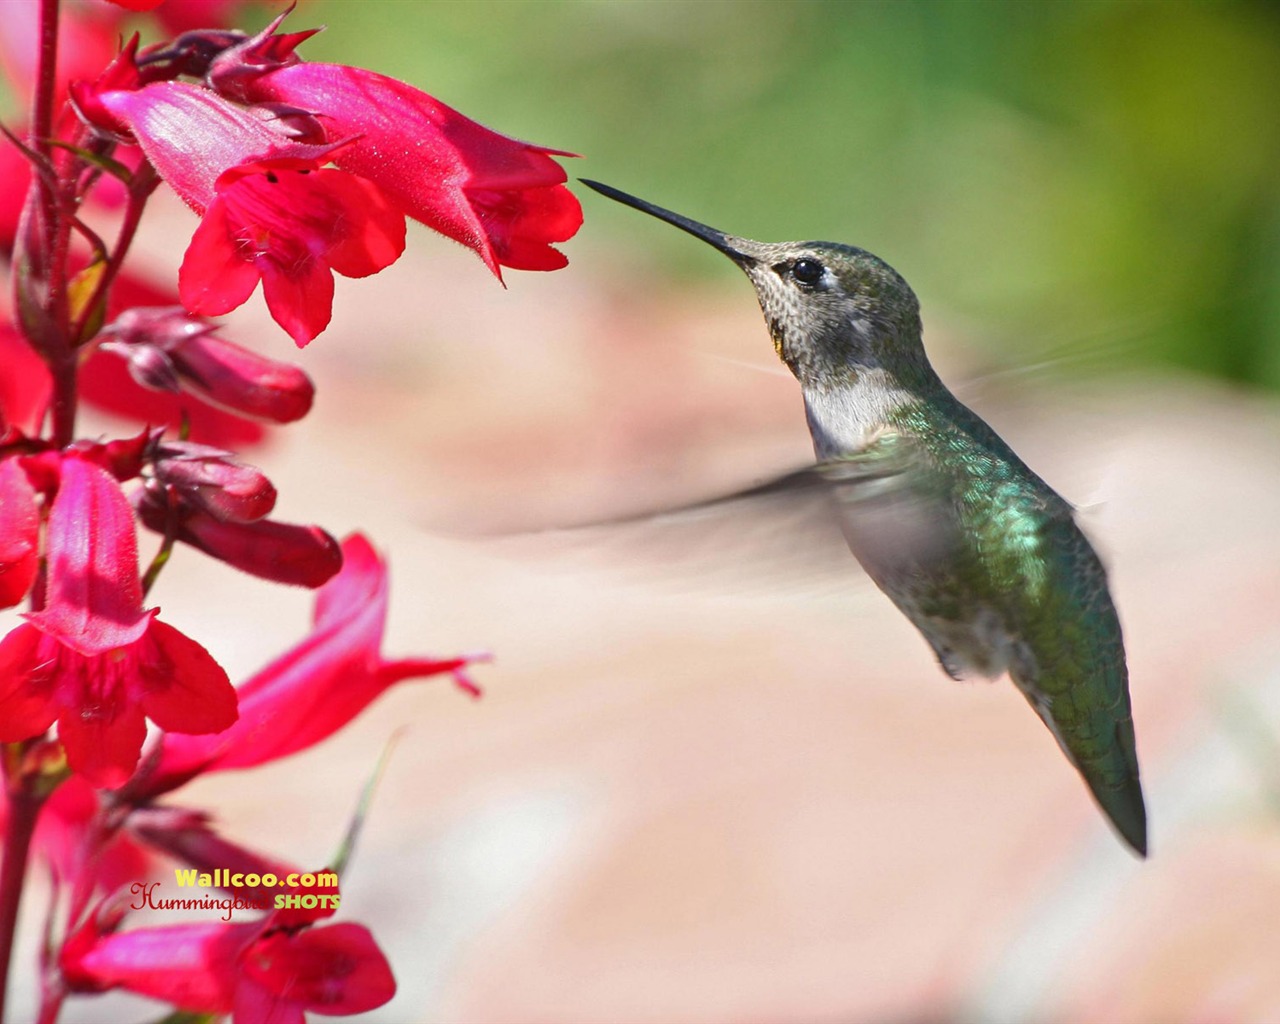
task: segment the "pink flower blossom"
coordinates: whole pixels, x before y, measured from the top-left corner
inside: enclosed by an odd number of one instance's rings
[[[405,679],[451,673],[458,684],[472,694],[479,692],[463,672],[474,657],[386,659],[380,654],[389,590],[386,565],[363,536],[356,534],[343,542],[343,570],[318,592],[313,632],[296,646],[238,687],[240,716],[235,726],[215,736],[166,735],[161,757],[154,772],[136,779],[129,796],[153,796],[172,789],[203,772],[249,767],[282,758],[316,744],[346,724],[387,688]]]
[[[47,538],[48,582],[43,607],[0,641],[0,741],[14,742],[43,734],[56,720],[70,768],[97,786],[112,788],[123,784],[135,769],[146,732],[145,719],[174,732],[217,732],[230,726],[236,719],[236,697],[225,673],[203,647],[143,609],[132,510],[114,477],[85,459],[68,457],[62,461],[58,492],[50,512]]]

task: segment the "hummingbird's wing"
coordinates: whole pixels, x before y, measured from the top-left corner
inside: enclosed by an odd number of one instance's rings
[[[931,574],[932,569],[952,557],[960,540],[951,509],[953,489],[925,448],[909,434],[885,430],[863,448],[819,463],[815,470],[827,485],[843,535],[855,556],[881,588],[896,591],[902,578]]]
[[[500,533],[485,542],[500,554],[577,568],[597,564],[616,577],[655,581],[665,588],[714,593],[773,593],[781,588],[806,591],[845,589],[861,575],[843,538],[831,491],[818,467],[810,466],[780,474],[736,491],[681,506],[549,528]]]

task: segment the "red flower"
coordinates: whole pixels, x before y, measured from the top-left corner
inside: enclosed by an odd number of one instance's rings
[[[568,260],[550,244],[571,238],[583,222],[580,204],[564,185],[566,173],[552,157],[574,155],[515,140],[489,130],[423,92],[397,80],[364,69],[303,61],[250,77],[240,86],[248,100],[273,101],[320,113],[333,138],[355,139],[332,155],[337,166],[374,181],[403,213],[474,249],[498,277],[500,265],[527,270],[553,270],[565,266]]]
[[[397,988],[387,960],[366,928],[354,923],[285,929],[274,926],[274,917],[265,922],[190,924],[107,934],[92,920],[65,943],[60,960],[64,978],[71,990],[98,991],[121,988],[195,1012],[231,1014],[236,1024],[303,1024],[306,1010],[333,1016],[362,1013],[387,1003]]]
[[[261,280],[271,316],[302,346],[324,329],[331,315],[334,271],[350,277],[369,276],[394,262],[404,250],[404,218],[369,180],[321,167],[333,157],[335,145],[314,146],[292,141],[279,119],[258,117],[251,110],[228,103],[208,89],[178,82],[158,82],[140,89],[96,94],[96,103],[112,117],[127,125],[158,172],[202,217],[179,272],[179,291],[185,308],[198,315],[222,315],[243,304]]]
[[[116,480],[101,467],[71,456],[62,461],[59,488],[50,513],[47,535],[48,581],[44,607],[0,641],[0,741],[13,742],[42,734],[56,721],[70,767],[98,787],[119,787],[135,770],[149,717],[164,729],[179,732],[218,732],[236,720],[236,698],[227,676],[203,647],[143,609],[132,511]]]
[[[405,679],[448,673],[468,692],[479,693],[463,672],[473,658],[383,660],[380,650],[388,600],[387,568],[364,536],[356,534],[343,542],[343,570],[318,592],[314,628],[311,635],[238,688],[240,718],[234,726],[216,736],[165,735],[162,755],[153,774],[138,777],[130,796],[152,796],[173,789],[202,772],[249,767],[287,756],[317,743],[337,731],[390,686]]]
[[[6,458],[0,462],[0,608],[12,607],[24,598],[34,582],[39,562],[38,546],[39,517],[34,490],[16,458]]]

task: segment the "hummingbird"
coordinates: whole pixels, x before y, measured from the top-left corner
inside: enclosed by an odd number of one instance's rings
[[[973,675],[995,679],[1006,672],[1050,731],[1119,835],[1141,857],[1147,853],[1146,811],[1139,775],[1122,631],[1101,560],[1074,520],[1073,507],[1026,465],[991,427],[956,398],[933,369],[924,349],[919,300],[904,278],[881,258],[851,245],[817,241],[765,243],[730,235],[600,183],[583,179],[591,189],[691,233],[730,258],[753,283],[776,352],[800,384],[817,465],[801,474],[811,485],[816,480],[833,503],[844,539],[868,575],[924,637],[946,674],[957,680]]]

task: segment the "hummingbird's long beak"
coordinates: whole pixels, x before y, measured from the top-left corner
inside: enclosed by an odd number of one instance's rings
[[[747,240],[732,236],[683,216],[640,199],[607,185],[589,179],[579,179],[581,183],[610,198],[667,222],[706,242],[729,257],[741,267],[745,268],[758,262],[756,257],[743,249],[751,243]]]

